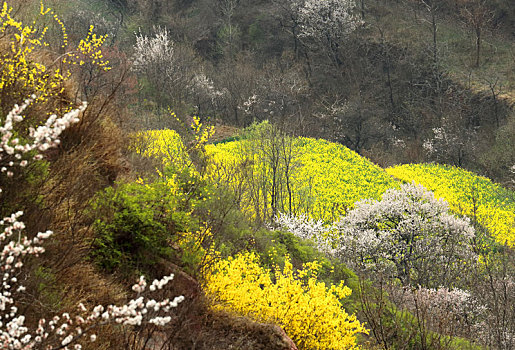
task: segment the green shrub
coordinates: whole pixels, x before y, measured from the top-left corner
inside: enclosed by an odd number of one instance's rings
[[[108,271],[112,271],[121,266],[127,269],[140,268],[153,264],[157,258],[170,255],[168,228],[175,224],[164,214],[173,210],[173,201],[160,195],[166,192],[159,188],[161,184],[144,185],[137,183],[119,184],[117,188],[108,188],[97,196],[93,209],[99,217],[94,224],[96,236],[93,242],[93,249],[92,256],[97,264]]]
[[[91,213],[95,220],[93,226],[95,234],[92,244],[91,257],[99,266],[109,272],[119,269],[123,272],[137,271],[148,272],[153,265],[162,258],[171,259],[191,272],[198,268],[199,257],[191,256],[190,246],[192,235],[202,234],[204,205],[209,195],[209,188],[196,172],[188,167],[167,166],[154,180],[140,180],[130,183],[119,183],[114,187],[108,188],[97,195],[91,207]]]

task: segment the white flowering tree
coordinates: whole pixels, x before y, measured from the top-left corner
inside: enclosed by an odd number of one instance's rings
[[[133,64],[133,70],[141,77],[147,80],[148,88],[158,104],[163,105],[170,104],[176,107],[182,102],[190,85],[192,84],[195,76],[194,69],[196,63],[194,51],[185,46],[175,43],[170,37],[168,32],[165,28],[155,27],[153,35],[148,36],[140,32],[136,34],[136,43],[134,47]]]
[[[321,220],[315,220],[303,214],[296,216],[292,214],[282,213],[275,217],[274,224],[275,228],[289,232],[302,239],[314,241],[318,250],[330,255],[334,255],[335,251],[332,246],[334,239],[334,235],[335,229],[334,225],[327,225]]]
[[[195,73],[193,79],[187,87],[195,104],[196,110],[196,115],[202,118],[212,111],[215,106],[216,108],[225,95],[225,91],[217,89],[213,81],[204,73],[200,71],[201,72]]]
[[[332,59],[338,67],[342,64],[339,53],[342,42],[346,37],[355,30],[360,23],[360,21],[354,13],[355,9],[355,0],[306,0],[301,8],[300,6],[299,11],[298,19],[300,23],[299,37],[309,44],[330,53]]]
[[[19,280],[25,259],[30,256],[36,257],[45,251],[41,244],[52,236],[52,231],[39,232],[31,239],[24,234],[25,224],[19,220],[24,213],[20,211],[0,220],[0,270],[1,274],[0,297],[0,349],[66,349],[82,349],[81,342],[92,342],[96,340],[95,329],[99,326],[110,323],[130,326],[146,323],[157,325],[165,325],[173,319],[167,313],[185,298],[181,296],[168,300],[157,301],[143,296],[147,285],[143,276],[133,289],[138,296],[122,306],[111,305],[107,306],[98,305],[89,310],[80,303],[75,314],[63,313],[55,316],[50,320],[40,319],[37,326],[31,327],[25,324],[25,315],[20,312],[18,302],[26,290]],[[14,177],[16,170],[42,158],[41,153],[59,144],[59,136],[70,125],[77,122],[80,113],[86,109],[86,103],[60,117],[54,114],[49,117],[44,125],[29,129],[28,142],[18,138],[15,125],[23,121],[22,112],[37,98],[33,96],[20,106],[16,105],[4,118],[0,118],[0,159],[0,176]],[[161,289],[174,277],[171,275],[155,281],[148,287],[151,292]]]
[[[418,184],[404,184],[398,189],[390,189],[383,195],[381,200],[366,200],[356,203],[355,208],[338,222],[340,237],[337,249],[337,255],[344,259],[351,266],[384,273],[389,277],[397,278],[404,286],[419,285],[427,287],[452,286],[459,276],[475,259],[471,246],[471,241],[475,235],[474,229],[467,218],[458,218],[451,214],[447,203],[442,199],[436,199],[433,193]]]
[[[409,310],[419,318],[420,322],[427,322],[425,326],[429,329],[437,330],[441,334],[467,337],[474,333],[482,332],[483,325],[482,322],[486,309],[470,292],[458,288],[450,289],[446,287],[430,288],[419,287],[415,289],[405,288],[403,291],[401,300],[396,300],[399,305]]]

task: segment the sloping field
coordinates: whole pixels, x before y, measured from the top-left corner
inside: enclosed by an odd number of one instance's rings
[[[360,200],[368,198],[378,199],[388,189],[397,186],[396,182],[380,167],[344,146],[323,140],[300,138],[297,145],[299,152],[299,161],[302,165],[295,175],[298,182],[303,183],[312,182],[312,192],[316,195],[315,210],[315,216],[329,218],[327,214],[334,215],[353,207],[354,203]]]
[[[515,247],[515,192],[508,190],[486,178],[456,167],[433,164],[411,164],[392,167],[385,170],[342,145],[319,139],[305,138],[295,138],[283,152],[277,150],[276,177],[274,181],[271,166],[269,144],[257,146],[248,140],[233,141],[206,146],[210,161],[208,176],[225,178],[242,192],[242,210],[250,216],[260,215],[263,219],[272,212],[271,199],[274,192],[277,212],[291,212],[296,215],[305,214],[328,222],[336,220],[358,201],[366,198],[377,199],[388,189],[399,185],[395,178],[407,182],[415,181],[447,201],[454,212],[474,218],[491,232],[497,242]],[[147,156],[159,158],[166,164],[172,159],[176,161],[189,159],[179,136],[172,130],[154,130],[136,134],[135,149]],[[292,157],[286,162],[289,153]]]
[[[189,157],[184,146],[180,136],[176,131],[168,129],[162,130],[150,130],[138,132],[131,135],[131,144],[130,149],[145,157],[158,159],[165,165],[172,163],[179,164],[189,161]]]
[[[449,166],[433,164],[411,164],[392,167],[385,170],[390,174],[403,181],[408,182],[414,181],[434,192],[436,196],[441,197],[448,201],[451,208],[454,212],[474,218],[482,225],[489,229],[496,241],[502,244],[506,243],[511,246],[515,246],[515,192],[508,190],[486,178],[460,168]]]
[[[392,187],[396,187],[396,181],[381,168],[342,145],[318,139],[306,138],[297,138],[293,140],[291,152],[294,155],[289,166],[289,183],[293,199],[292,211],[296,214],[307,214],[315,218],[330,221],[335,220],[348,209],[352,207],[356,201],[367,198],[379,198],[383,192]],[[235,167],[241,167],[246,158],[252,160],[252,175],[256,184],[265,181],[259,196],[264,196],[263,191],[269,191],[272,185],[269,174],[271,174],[270,164],[266,162],[267,156],[253,149],[246,157],[244,153],[250,151],[248,141],[244,140],[208,146],[208,151],[216,163],[231,164]],[[288,209],[288,197],[285,178],[281,178],[281,187],[281,205],[284,209]],[[285,165],[279,164],[279,176],[283,176]]]

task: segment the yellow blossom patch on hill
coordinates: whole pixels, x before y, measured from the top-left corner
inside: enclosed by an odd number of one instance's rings
[[[508,190],[486,178],[460,168],[450,166],[433,164],[407,164],[393,167],[386,169],[388,173],[406,182],[414,181],[434,192],[436,196],[443,198],[447,201],[454,212],[474,218],[482,225],[489,230],[497,242],[511,246],[515,246],[515,192]]]
[[[165,165],[173,162],[177,162],[181,163],[189,161],[189,157],[180,136],[176,131],[169,129],[163,130],[153,130],[141,131],[131,135],[132,139],[131,149],[137,153],[142,155],[145,157],[158,159]]]
[[[335,220],[353,206],[355,202],[368,198],[378,199],[387,189],[398,186],[396,182],[381,168],[343,145],[320,139],[306,138],[293,138],[292,147],[293,156],[290,166],[290,183],[293,201],[292,210],[296,215],[305,214],[317,219],[322,219],[329,222]],[[245,159],[245,150],[251,141],[243,140],[207,146],[207,153],[211,156],[212,164],[224,164],[213,171],[219,171],[224,167],[242,167],[245,160],[248,164],[250,159]],[[262,181],[273,181],[265,175],[270,173],[270,167],[261,160],[259,154],[255,154],[252,160],[253,168],[249,173],[254,179],[247,179],[256,183]],[[244,197],[248,199],[242,210],[251,216],[255,216],[255,207],[250,202],[251,194],[245,192]],[[286,187],[282,186],[280,199],[287,203]],[[270,194],[261,193],[254,198],[270,197]],[[288,205],[284,204],[284,209],[289,209]]]

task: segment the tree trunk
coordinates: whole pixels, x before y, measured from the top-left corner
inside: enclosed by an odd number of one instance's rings
[[[435,14],[436,10],[437,9],[433,8],[431,10],[432,19],[432,23],[433,43],[433,61],[435,65],[436,66],[438,62],[437,40],[437,31],[436,12]]]
[[[481,29],[482,28],[478,27],[476,29],[476,61],[475,63],[476,67],[479,67],[480,63],[480,59],[481,41]]]

